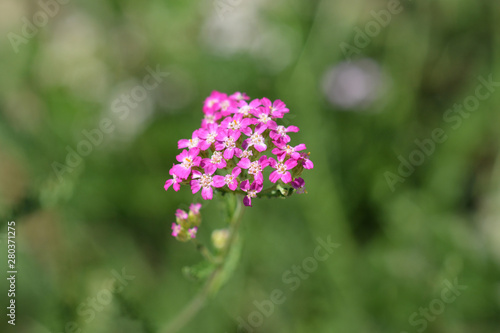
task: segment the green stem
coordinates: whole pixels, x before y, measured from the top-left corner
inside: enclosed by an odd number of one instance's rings
[[[274,185],[267,187],[269,188],[264,189],[260,192],[258,193],[259,195],[264,194],[266,194],[273,191],[277,189],[277,185],[276,184]]]
[[[200,243],[195,239],[193,239],[193,242],[196,247],[196,248],[202,255],[206,260],[212,263],[217,263],[217,261],[211,252],[207,247]]]
[[[171,333],[177,332],[185,326],[203,307],[209,294],[213,284],[217,277],[220,273],[220,268],[217,268],[211,275],[206,282],[204,286],[201,290],[184,308],[177,316],[162,332]]]
[[[263,197],[274,198],[283,198],[287,196],[285,195],[283,195],[278,189],[278,183],[265,189],[260,192],[259,192],[257,196],[261,198]]]
[[[244,211],[244,207],[242,204],[242,197],[235,194],[236,206],[230,217],[230,235],[225,249],[224,249],[222,261],[216,267],[205,283],[202,289],[198,293],[170,323],[163,329],[159,332],[172,333],[177,332],[190,322],[190,321],[204,306],[209,296],[215,295],[223,281],[220,280],[224,271],[226,261],[237,240],[238,236],[241,219]]]
[[[230,234],[229,239],[224,252],[224,258],[228,258],[227,257],[235,242],[237,238],[241,219],[243,215],[244,207],[242,203],[242,197],[238,195],[234,196],[234,198],[236,201],[236,206],[231,217],[229,222],[230,226]]]

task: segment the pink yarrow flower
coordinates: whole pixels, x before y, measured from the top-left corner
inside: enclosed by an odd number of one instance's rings
[[[252,115],[252,112],[255,112],[258,107],[262,105],[259,99],[255,99],[249,103],[245,101],[241,101],[238,103],[238,107],[236,113],[242,114],[243,116],[247,117]]]
[[[227,98],[225,98],[219,103],[220,107],[220,111],[222,116],[227,116],[236,111],[236,107],[238,103],[234,100]]]
[[[256,117],[260,127],[264,127],[266,129],[275,129],[277,126],[276,122],[273,120],[270,114],[270,110],[267,108],[263,107],[259,107],[259,108],[253,110],[251,113]]]
[[[270,164],[269,159],[265,155],[261,157],[260,158],[260,159],[252,162],[247,158],[242,158],[238,164],[238,166],[244,169],[248,169],[248,174],[250,174],[254,176],[254,180],[263,183],[263,179],[262,170]]]
[[[220,188],[224,186],[225,185],[227,185],[230,190],[234,191],[236,190],[238,186],[238,182],[237,178],[241,172],[241,170],[239,167],[235,167],[230,174],[228,174],[224,176],[217,175],[213,177],[213,183],[215,187]]]
[[[213,91],[210,96],[206,98],[204,105],[203,110],[206,113],[213,113],[214,111],[218,111],[221,109],[221,105],[220,105],[223,101],[227,99],[227,95],[223,93],[221,93],[217,91]]]
[[[269,177],[269,182],[276,183],[280,180],[289,187],[282,191],[272,185],[265,195],[269,197],[283,197],[304,191],[304,182],[301,176],[305,169],[312,169],[314,165],[306,152],[306,144],[293,145],[289,133],[299,133],[299,127],[278,124],[289,110],[281,100],[272,101],[267,98],[255,99],[251,100],[245,93],[239,92],[230,95],[214,90],[204,102],[201,127],[193,132],[190,139],[178,140],[178,147],[182,151],[176,158],[179,163],[174,165],[169,171],[171,178],[165,181],[164,189],[168,190],[171,186],[177,192],[183,184],[189,184],[193,193],[201,191],[202,199],[211,200],[215,191],[233,191],[237,193],[246,192],[244,200],[245,205],[251,205],[252,198],[259,197],[265,182],[263,172],[270,165],[273,169]],[[195,235],[200,221],[199,210],[190,209],[187,220],[178,218],[178,222],[182,229],[176,232],[179,240],[186,241]],[[270,154],[276,155],[269,159]]]
[[[199,166],[201,161],[201,157],[197,156],[199,152],[198,147],[188,151],[184,149],[181,154],[179,154],[176,158],[178,162],[182,164],[174,165],[172,169],[173,174],[183,179],[187,179],[191,172],[191,168],[194,167]]]
[[[191,139],[182,139],[178,141],[178,147],[179,149],[186,148],[190,149],[197,148],[200,141],[197,131],[194,131]]]
[[[241,100],[247,100],[251,98],[245,93],[237,92],[233,94],[228,97],[234,100],[240,101]]]
[[[228,117],[224,119],[221,123],[221,127],[225,128],[226,129],[235,131],[239,131],[243,133],[248,136],[253,132],[249,126],[255,123],[254,119],[247,118],[243,118],[243,114],[237,113],[239,114],[236,114],[232,117]]]
[[[182,179],[173,173],[173,169],[170,169],[169,174],[172,175],[173,178],[166,181],[164,187],[165,191],[167,191],[170,187],[171,185],[175,192],[179,191],[181,183],[182,183]]]
[[[213,123],[212,124],[208,124],[206,128],[199,129],[197,133],[200,139],[199,146],[199,150],[200,148],[203,152],[204,151],[211,147],[216,141],[216,139],[219,133],[219,127],[217,124]]]
[[[297,164],[297,160],[293,159],[289,159],[285,162],[283,162],[283,158],[276,160],[272,158],[269,158],[269,161],[272,168],[276,169],[270,174],[269,179],[271,182],[275,183],[280,179],[286,184],[292,181],[291,173],[288,171],[294,168]]]
[[[261,101],[263,108],[268,109],[270,115],[274,118],[283,118],[284,114],[289,112],[289,111],[288,107],[287,109],[285,103],[280,100],[275,100],[273,104],[268,98],[262,98]]]
[[[202,118],[201,128],[207,128],[209,125],[214,124],[218,127],[217,122],[222,116],[219,112],[213,111],[208,111],[210,112],[206,112],[203,119]]]
[[[240,188],[248,194],[244,197],[243,202],[245,206],[252,206],[251,203],[252,198],[258,197],[257,196],[257,194],[262,190],[263,186],[262,182],[254,181],[250,186],[249,180],[245,180],[240,184]]]
[[[218,142],[214,145],[217,151],[224,150],[224,154],[223,155],[225,159],[229,159],[233,158],[236,150],[239,154],[240,149],[236,147],[236,142],[239,138],[241,134],[239,131],[227,130],[222,130],[219,134],[217,138]]]
[[[200,165],[204,168],[205,173],[212,174],[218,169],[222,169],[226,167],[227,163],[224,159],[222,152],[218,151],[216,151],[212,154],[211,158],[206,158],[202,160]]]
[[[212,174],[206,174],[208,173],[202,174],[201,172],[194,170],[193,173],[192,179],[190,183],[193,194],[197,193],[200,189],[202,190],[201,195],[204,200],[211,200],[213,197],[213,179]]]
[[[288,156],[294,159],[298,159],[302,156],[297,152],[303,150],[307,149],[305,144],[300,144],[294,147],[284,144],[279,144],[278,142],[274,142],[274,143],[277,147],[272,150],[273,155],[274,154],[278,156],[276,157],[283,159],[287,156]]]
[[[270,134],[271,139],[272,139],[277,142],[285,144],[291,141],[291,138],[285,133],[292,132],[299,132],[299,128],[296,126],[289,126],[287,127],[280,125],[276,127],[276,129],[271,131]]]
[[[300,156],[299,162],[303,164],[304,169],[313,169],[314,167],[314,165],[312,161],[310,161],[309,157],[309,153],[301,153]]]
[[[253,156],[253,151],[251,149],[248,149],[241,151],[237,154],[235,155],[239,158],[251,158],[249,157]]]
[[[257,151],[262,152],[266,150],[267,150],[267,146],[265,142],[265,139],[262,134],[266,129],[265,126],[260,126],[262,127],[257,127],[254,133],[247,139],[243,142],[243,147],[245,150],[253,146]]]

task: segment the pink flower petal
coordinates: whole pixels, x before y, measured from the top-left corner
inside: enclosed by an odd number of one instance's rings
[[[252,108],[256,108],[260,106],[261,104],[261,100],[259,99],[255,99],[253,100],[249,103],[249,106]]]
[[[213,197],[213,191],[212,187],[207,187],[209,188],[203,188],[202,191],[202,198],[206,200],[211,200]]]
[[[195,166],[199,166],[202,159],[200,158],[202,157],[197,156],[193,158],[193,165]]]
[[[249,168],[251,163],[249,159],[247,158],[243,158],[238,162],[237,166],[241,167],[239,168],[247,169]]]
[[[293,168],[297,165],[297,160],[293,159],[290,159],[285,162],[285,166],[287,167],[287,170],[289,170]]]
[[[276,129],[277,125],[277,123],[275,121],[271,120],[270,120],[266,123],[267,127],[268,128],[272,130]]]
[[[188,151],[188,155],[193,158],[197,157],[198,153],[199,155],[200,149],[196,147],[194,148],[193,148]]]
[[[302,143],[302,144],[297,145],[294,149],[295,151],[299,151],[304,150],[306,149],[306,145]]]
[[[246,127],[246,128],[241,129],[241,132],[245,134],[246,136],[250,136],[252,132],[250,127]]]
[[[234,149],[227,149],[225,150],[223,155],[225,159],[232,159],[234,155]]]
[[[263,180],[263,176],[261,172],[258,172],[258,173],[254,175],[254,180],[258,182],[261,182],[262,184]]]
[[[202,204],[200,203],[192,203],[189,208],[191,213],[194,214],[199,214],[200,208],[201,210]]]
[[[215,149],[218,151],[222,150],[226,147],[225,146],[223,143],[219,142],[215,142]]]
[[[241,168],[237,167],[235,167],[232,171],[232,176],[236,178],[241,172]]]
[[[178,141],[178,149],[180,149],[188,147],[189,143],[190,143],[188,139],[182,139]]]
[[[255,149],[260,152],[262,152],[266,150],[267,150],[267,145],[265,144],[257,144],[253,146],[255,147]]]
[[[314,168],[314,166],[313,162],[308,159],[306,159],[305,161],[304,159],[303,166],[306,169],[310,169]]]
[[[241,182],[240,186],[241,190],[246,191],[248,191],[250,188],[249,180],[243,180],[245,181]]]
[[[262,182],[254,181],[251,186],[251,189],[257,192],[257,193],[261,191],[263,187],[263,183]]]
[[[268,108],[271,106],[272,106],[272,104],[270,100],[267,98],[265,97],[261,99],[260,102],[263,105]]]
[[[220,169],[221,169],[225,168],[227,164],[225,160],[221,160],[221,161],[218,165],[217,163],[217,168]]]
[[[177,165],[175,166],[173,171],[175,175],[183,179],[187,179],[189,177],[191,170],[192,169],[187,169],[180,165]]]
[[[243,200],[244,205],[247,206],[248,206],[252,207],[251,200],[251,198],[249,196],[245,196]]]
[[[200,190],[201,186],[198,180],[193,180],[190,182],[192,193],[194,194],[198,192]]]
[[[287,171],[281,178],[282,181],[286,184],[292,181],[292,178],[290,172]]]
[[[273,158],[272,157],[268,159],[268,161],[272,168],[276,168],[277,161]]]
[[[228,184],[228,188],[232,190],[233,191],[235,191],[237,189],[238,185],[238,182],[235,178],[232,183]]]
[[[204,170],[206,174],[212,174],[217,170],[217,166],[210,162],[205,165]]]
[[[274,141],[278,140],[281,136],[278,132],[272,131],[271,131],[269,135],[270,135],[270,136]]]
[[[276,183],[281,177],[281,174],[277,173],[279,172],[275,170],[276,171],[274,171],[270,174],[269,179],[272,183]]]
[[[224,176],[216,175],[214,176],[213,177],[213,186],[219,188],[224,186],[225,184],[225,178]]]
[[[183,162],[183,159],[188,156],[188,154],[187,150],[183,150],[180,154],[176,156],[176,160],[179,162]]]
[[[267,156],[265,155],[263,156],[259,159],[259,164],[260,164],[262,169],[263,169],[268,166],[270,162]]]

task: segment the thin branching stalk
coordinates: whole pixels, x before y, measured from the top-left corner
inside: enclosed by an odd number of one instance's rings
[[[242,198],[238,195],[233,195],[236,205],[230,215],[229,219],[230,235],[225,249],[224,249],[221,262],[217,264],[215,269],[207,279],[203,287],[174,319],[162,330],[159,332],[170,333],[175,333],[177,332],[190,322],[190,321],[205,305],[208,298],[216,294],[224,281],[221,281],[228,258],[232,251],[239,236],[239,229],[244,210],[244,206],[242,204]],[[203,249],[207,251],[209,250],[202,246]],[[208,252],[203,253],[205,257]],[[229,210],[230,203],[227,204]],[[214,258],[210,255],[211,259]]]

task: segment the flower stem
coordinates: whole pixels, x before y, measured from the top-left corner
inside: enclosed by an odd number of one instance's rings
[[[261,194],[265,194],[273,191],[277,189],[276,183],[275,185],[270,186],[265,189],[264,189],[260,192],[258,193]]]
[[[206,260],[212,263],[216,263],[217,261],[211,252],[207,247],[200,243],[195,239],[192,240],[197,249],[202,255]]]
[[[231,213],[229,217],[230,235],[226,246],[223,252],[221,261],[215,265],[217,266],[206,281],[203,287],[198,293],[184,308],[164,329],[160,330],[160,332],[171,333],[177,332],[190,322],[190,321],[205,305],[207,300],[210,296],[214,296],[225,281],[226,266],[227,260],[234,248],[238,237],[241,219],[244,211],[244,207],[242,204],[242,197],[239,195],[234,195],[234,199],[236,200],[236,206],[232,210],[229,203],[227,203],[228,209]],[[209,251],[202,245],[197,243],[197,247],[200,245],[209,253]]]

